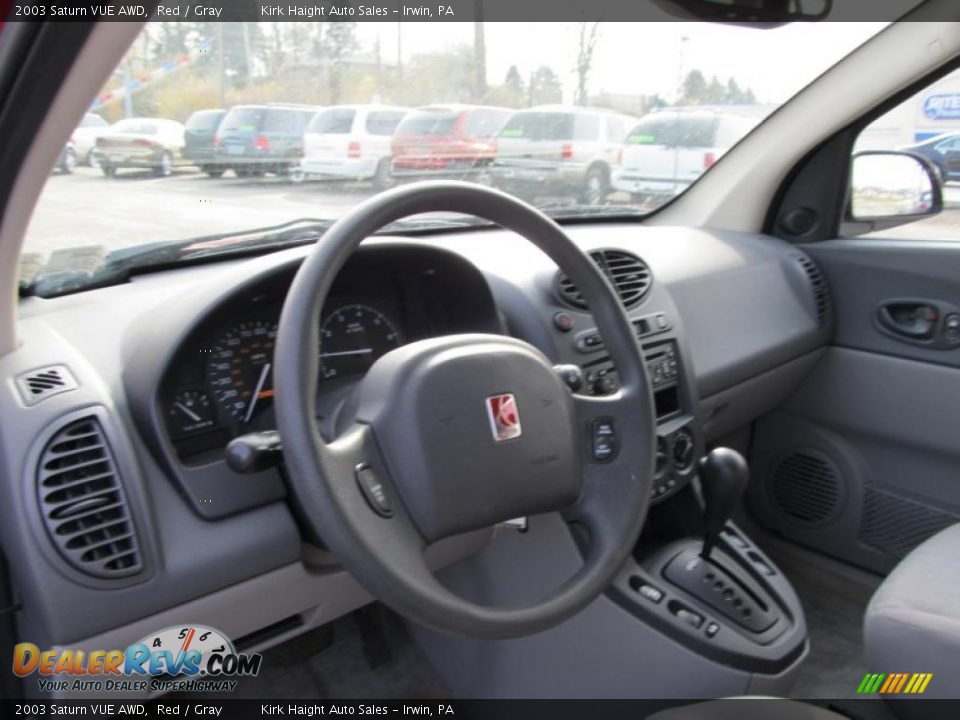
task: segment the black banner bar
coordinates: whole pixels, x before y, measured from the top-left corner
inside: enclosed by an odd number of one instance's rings
[[[142,21],[279,22],[308,22],[341,21],[364,22],[536,22],[540,21],[675,22],[679,19],[665,10],[662,4],[670,0],[223,0],[127,2],[87,0],[0,0],[0,14],[9,2],[7,21]],[[835,0],[827,21],[893,22],[923,3],[918,0]],[[960,20],[960,9],[955,3],[941,2],[928,4],[922,20]]]
[[[905,710],[897,705],[909,705],[909,716],[925,719],[956,718],[960,709],[960,701],[921,699],[889,701],[875,697],[870,699],[810,701],[804,708],[801,701],[759,698],[753,699],[742,698],[710,701],[696,700],[519,700],[515,701],[373,700],[193,700],[13,701],[0,701],[0,716],[5,720],[70,717],[135,719],[146,718],[237,720],[260,720],[266,718],[352,718],[418,720],[422,718],[437,720],[639,720],[653,717],[657,720],[682,720],[693,717],[703,720],[737,718],[741,720],[768,720],[780,717],[811,717],[814,709],[829,710],[839,717],[877,717],[879,713]],[[675,714],[670,710],[697,703],[695,714]]]

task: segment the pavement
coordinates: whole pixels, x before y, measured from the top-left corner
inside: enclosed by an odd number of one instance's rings
[[[97,168],[80,167],[71,175],[56,174],[51,176],[42,194],[28,230],[26,250],[47,255],[57,248],[99,244],[110,249],[155,241],[187,239],[206,235],[248,230],[282,223],[301,218],[335,218],[375,192],[367,183],[306,182],[292,185],[287,179],[270,177],[239,179],[229,175],[215,180],[193,170],[182,170],[167,178],[153,177],[149,171],[125,171],[112,179],[105,178]],[[949,184],[944,191],[946,209],[941,215],[880,233],[892,237],[960,240],[960,184]]]

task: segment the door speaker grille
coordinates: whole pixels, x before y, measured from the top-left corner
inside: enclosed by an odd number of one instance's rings
[[[793,520],[806,524],[820,524],[830,519],[838,509],[840,497],[839,473],[834,463],[820,453],[812,450],[804,450],[788,453],[776,463],[769,477],[771,499],[779,511]]]
[[[864,504],[859,533],[860,539],[863,543],[896,559],[900,559],[921,543],[944,528],[960,521],[960,516],[934,508],[894,492],[867,487],[864,494]]]

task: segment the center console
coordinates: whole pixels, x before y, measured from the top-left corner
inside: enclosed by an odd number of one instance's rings
[[[728,520],[747,483],[747,467],[738,454],[728,450],[716,451],[707,458],[733,460],[732,470],[704,459],[704,443],[696,415],[696,400],[689,382],[692,371],[683,354],[683,336],[666,311],[631,318],[641,345],[652,388],[657,422],[657,449],[655,477],[651,493],[651,509],[644,533],[608,594],[615,603],[665,635],[703,657],[751,673],[775,675],[794,665],[805,651],[807,633],[800,603],[788,580],[752,541]],[[597,330],[590,327],[573,335],[571,344],[582,372],[584,391],[594,395],[612,394],[620,387],[616,371]]]
[[[694,474],[695,462],[699,455],[699,445],[696,433],[692,405],[684,379],[683,360],[670,318],[666,313],[660,312],[631,319],[640,340],[652,388],[657,422],[657,448],[655,480],[651,493],[651,502],[657,503],[674,494],[687,485]],[[610,358],[603,350],[603,342],[596,329],[589,329],[576,334],[573,345],[580,354],[590,356],[581,359],[579,363],[583,373],[585,391],[594,396],[614,393],[620,387],[616,370]]]

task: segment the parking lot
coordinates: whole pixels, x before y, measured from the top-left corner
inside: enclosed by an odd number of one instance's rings
[[[230,174],[217,180],[193,171],[179,171],[167,178],[155,178],[147,171],[127,171],[112,179],[105,178],[98,169],[82,167],[70,175],[55,174],[51,176],[43,193],[28,231],[27,250],[46,254],[58,248],[97,245],[113,248],[158,241],[183,239],[268,226],[303,218],[336,218],[374,192],[369,185],[358,183],[309,182],[293,184],[282,178],[235,178]],[[944,190],[946,211],[930,219],[885,231],[884,236],[960,240],[960,184],[953,183]]]

